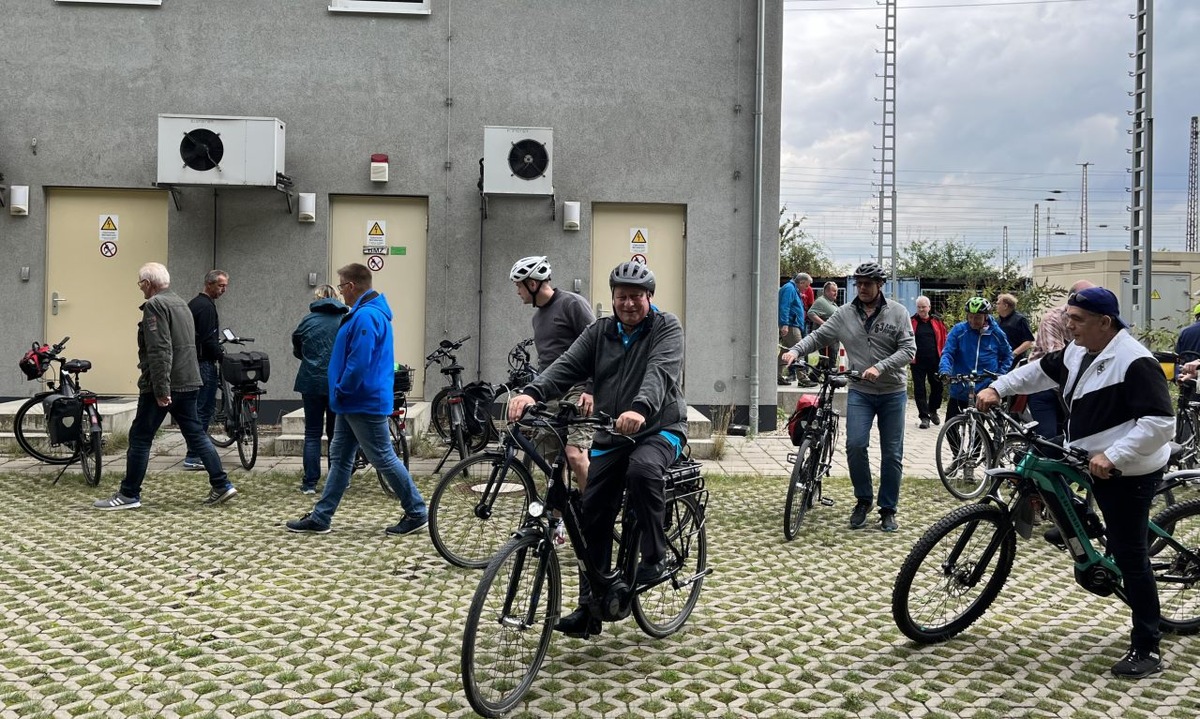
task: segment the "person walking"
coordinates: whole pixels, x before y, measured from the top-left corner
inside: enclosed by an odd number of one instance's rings
[[[169,289],[170,276],[166,266],[151,261],[139,268],[138,285],[143,294],[142,319],[138,326],[138,403],[129,432],[125,475],[117,492],[108,498],[95,501],[93,507],[100,510],[134,509],[141,506],[141,491],[155,434],[169,413],[185,439],[188,453],[198,458],[209,475],[210,491],[203,503],[211,505],[222,504],[236,495],[237,491],[223,469],[220,458],[200,423],[196,410],[201,381],[192,315],[186,303]]]
[[[314,293],[315,298],[309,305],[309,314],[302,319],[292,335],[293,356],[301,360],[293,388],[302,398],[305,427],[304,431],[302,493],[315,494],[317,483],[321,475],[322,433],[329,440],[333,436],[335,416],[329,406],[328,366],[334,343],[343,317],[349,310],[337,297],[337,291],[332,285],[320,285]]]
[[[915,341],[907,309],[900,302],[886,300],[882,290],[887,275],[877,263],[867,262],[855,269],[856,298],[839,309],[827,321],[785,353],[783,358],[789,365],[818,348],[840,342],[846,351],[849,368],[861,373],[861,380],[848,388],[846,418],[846,451],[849,470],[857,502],[850,516],[850,528],[863,528],[874,496],[868,450],[871,426],[878,419],[881,458],[878,500],[880,527],[885,533],[898,530],[896,518],[903,467],[904,417],[907,400],[907,368],[915,355]]]
[[[286,523],[288,531],[321,534],[330,532],[332,518],[349,484],[358,447],[400,500],[405,513],[398,523],[385,529],[388,535],[405,535],[426,527],[428,520],[424,499],[392,446],[387,420],[393,408],[394,364],[393,314],[384,296],[372,289],[372,272],[363,264],[353,263],[338,270],[338,287],[350,310],[342,319],[331,353],[328,371],[329,404],[336,417],[329,455],[329,469],[321,496],[310,513]]]
[[[816,298],[807,312],[808,327],[813,330],[823,325],[838,308],[837,300],[838,288],[836,282],[828,281],[823,286],[822,295]],[[831,346],[826,346],[819,351],[828,361],[828,366],[836,366],[837,349]]]
[[[781,286],[778,293],[778,319],[780,343],[779,357],[781,358],[785,348],[790,347],[800,340],[804,333],[805,309],[802,294],[806,289],[810,289],[811,277],[804,273],[798,273],[792,279]],[[782,386],[790,385],[789,368],[780,358],[778,362],[779,369],[778,384]]]
[[[207,431],[215,410],[215,399],[219,382],[218,367],[223,355],[223,348],[220,342],[220,324],[215,302],[228,290],[229,274],[221,270],[211,270],[205,275],[203,290],[188,303],[195,327],[197,354],[202,384],[197,401],[197,416],[203,430]],[[182,464],[183,469],[195,471],[205,469],[198,457],[189,452]]]
[[[920,429],[928,429],[931,423],[940,424],[939,410],[943,396],[943,384],[939,375],[938,368],[947,336],[947,328],[939,316],[931,313],[931,303],[929,298],[923,295],[916,299],[917,312],[911,316],[916,352],[912,363],[914,398],[918,409]]]

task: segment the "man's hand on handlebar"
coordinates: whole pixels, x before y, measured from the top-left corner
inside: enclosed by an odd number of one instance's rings
[[[578,405],[581,416],[588,417],[592,414],[594,407],[594,398],[592,394],[584,392],[582,393],[578,402]]]
[[[785,362],[787,366],[790,366],[796,362],[798,358],[797,354],[791,350],[787,351],[780,356],[781,361]]]
[[[532,396],[525,394],[518,394],[511,399],[508,405],[508,422],[516,422],[521,419],[527,408],[537,403]]]
[[[614,424],[614,430],[616,434],[627,435],[631,435],[641,430],[645,423],[645,417],[637,412],[631,410],[622,413],[616,420]]]
[[[1103,453],[1097,453],[1090,458],[1088,465],[1088,471],[1094,476],[1101,479],[1108,479],[1114,474],[1115,466],[1109,458]]]
[[[998,406],[1001,402],[1001,398],[997,391],[990,387],[978,391],[976,398],[976,408],[981,411],[986,411],[993,407]]]
[[[1193,360],[1181,366],[1176,380],[1181,381],[1189,379],[1197,375],[1198,371],[1200,371],[1200,360]]]
[[[878,368],[874,366],[869,367],[861,373],[861,379],[868,382],[874,382],[878,379],[880,372]]]

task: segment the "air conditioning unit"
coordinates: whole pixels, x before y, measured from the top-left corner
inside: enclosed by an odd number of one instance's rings
[[[285,173],[285,122],[275,118],[255,117],[201,116],[164,114],[158,116],[158,160],[157,183],[165,185],[251,186],[275,187],[277,183],[277,173]]]
[[[553,180],[553,130],[549,128],[526,128],[485,126],[484,134],[483,193],[490,194],[532,195],[549,196],[554,195]]]

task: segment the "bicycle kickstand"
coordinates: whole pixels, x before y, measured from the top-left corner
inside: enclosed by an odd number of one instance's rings
[[[58,482],[61,478],[67,469],[70,465],[70,463],[64,464],[53,480],[52,486],[56,486]]]
[[[433,471],[433,474],[438,474],[449,457],[451,453],[455,451],[455,448],[453,444],[451,444],[443,455],[441,459]]]

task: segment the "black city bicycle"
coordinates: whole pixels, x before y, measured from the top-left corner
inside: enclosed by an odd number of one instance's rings
[[[1012,399],[1006,399],[1002,404],[985,412],[977,409],[975,405],[977,383],[985,379],[994,379],[1000,376],[987,370],[949,376],[949,382],[967,387],[968,401],[960,414],[946,420],[939,431],[935,447],[935,462],[941,482],[951,494],[962,501],[979,497],[987,487],[989,480],[985,470],[1001,466],[1014,466],[1024,454],[1028,443],[1019,432],[1009,430],[1002,416],[1008,414],[1012,404]]]
[[[461,665],[465,693],[472,708],[483,716],[497,717],[513,709],[531,686],[546,656],[561,609],[562,579],[549,521],[554,511],[561,511],[567,532],[596,602],[592,615],[611,622],[633,615],[639,626],[652,637],[661,638],[678,631],[690,616],[708,574],[705,517],[708,494],[697,463],[689,459],[676,462],[667,472],[664,526],[669,570],[660,578],[644,584],[635,583],[640,530],[628,505],[622,515],[615,568],[609,571],[592,565],[581,530],[579,491],[566,485],[566,453],[561,450],[551,466],[521,429],[552,431],[563,449],[570,426],[583,425],[610,432],[613,420],[601,414],[587,418],[577,417],[571,404],[555,415],[546,411],[543,405],[534,405],[509,429],[509,437],[550,477],[546,501],[531,501],[519,529],[489,562],[472,600],[464,630]],[[508,470],[522,466],[512,457]]]
[[[787,455],[787,460],[793,464],[784,511],[784,536],[789,541],[795,538],[807,512],[817,501],[826,506],[832,506],[835,502],[822,496],[822,480],[830,474],[834,448],[839,433],[840,414],[833,406],[834,390],[845,387],[849,379],[858,379],[860,375],[857,371],[830,369],[825,359],[816,368],[808,367],[808,371],[818,379],[820,387],[815,405],[797,409],[788,423],[789,433],[798,450]]]
[[[988,469],[989,490],[980,503],[961,506],[934,524],[917,542],[900,568],[893,588],[892,612],[895,623],[908,638],[924,644],[945,641],[965,630],[987,610],[1008,578],[1016,552],[1016,537],[1030,538],[1038,505],[1042,505],[1058,529],[1074,563],[1075,582],[1091,593],[1127,600],[1121,574],[1111,556],[1098,550],[1092,541],[1103,539],[1104,529],[1097,515],[1086,510],[1087,504],[1072,491],[1072,485],[1090,494],[1092,481],[1085,452],[1067,449],[1038,437],[1030,425],[1022,425],[1006,415],[1005,420],[1029,441],[1029,449],[1015,468]],[[1170,506],[1155,515],[1150,524],[1150,561],[1158,586],[1162,614],[1161,625],[1165,630],[1185,634],[1200,631],[1200,497]],[[1159,491],[1198,480],[1200,472],[1174,474],[1174,483],[1160,484]],[[1009,489],[1009,500],[1001,499],[1001,490]]]
[[[1178,469],[1193,469],[1200,466],[1200,448],[1197,435],[1200,427],[1200,398],[1196,392],[1197,386],[1196,377],[1185,380],[1175,380],[1178,388],[1178,394],[1176,402],[1176,427],[1174,442],[1180,447],[1173,451],[1169,466]],[[1178,354],[1171,352],[1154,352],[1155,358],[1162,363],[1172,363],[1180,366],[1200,357],[1200,353],[1188,351]]]
[[[218,385],[213,416],[208,427],[208,434],[214,445],[224,448],[236,443],[241,465],[249,471],[256,462],[259,447],[258,418],[259,397],[266,393],[257,382],[269,380],[269,358],[262,352],[239,352],[225,355],[218,365]],[[221,344],[243,345],[254,342],[253,338],[236,336],[229,328],[222,330]]]
[[[406,431],[408,403],[407,394],[412,389],[412,369],[405,365],[399,365],[394,369],[393,408],[388,418],[388,426],[391,444],[397,456],[407,469],[409,467],[410,455]],[[355,472],[371,465],[360,446],[356,453],[353,469]],[[394,496],[394,492],[382,475],[377,472],[377,478],[382,489],[388,496]]]
[[[471,336],[465,336],[455,341],[441,340],[437,349],[425,358],[425,369],[435,364],[439,365],[439,372],[447,378],[448,385],[436,394],[430,405],[431,423],[435,431],[449,446],[434,470],[435,474],[439,472],[452,452],[458,452],[460,460],[465,459],[473,452],[483,449],[491,438],[491,423],[478,416],[480,399],[474,394],[466,392],[462,379],[464,368],[457,361],[456,353]],[[470,413],[464,405],[469,405]]]
[[[87,372],[93,366],[89,360],[63,359],[61,355],[70,337],[64,337],[61,341],[51,346],[35,343],[18,364],[29,380],[41,380],[52,363],[58,363],[57,379],[46,380],[47,391],[37,393],[20,407],[14,416],[14,433],[17,443],[27,454],[47,464],[68,466],[78,461],[87,485],[98,486],[101,477],[103,440],[102,420],[96,394],[80,387],[79,375]]]

